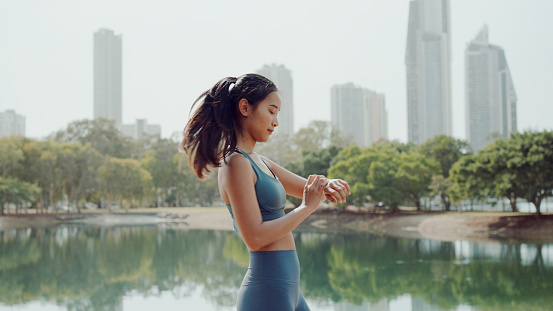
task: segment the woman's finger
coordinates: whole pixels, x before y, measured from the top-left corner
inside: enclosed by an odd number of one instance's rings
[[[346,198],[346,192],[345,187],[342,187],[339,182],[336,182],[331,185],[333,185],[333,189],[336,193],[337,198],[340,202],[344,202]]]
[[[351,195],[351,190],[349,185],[346,181],[340,180],[339,181],[341,186],[344,187],[348,194]]]
[[[338,202],[334,196],[330,194],[325,194],[326,199],[330,201],[335,204],[339,203]]]

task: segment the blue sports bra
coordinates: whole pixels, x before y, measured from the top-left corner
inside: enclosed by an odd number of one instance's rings
[[[255,186],[256,195],[263,221],[267,221],[276,219],[285,215],[284,209],[286,204],[286,193],[284,188],[280,181],[276,177],[272,177],[261,170],[248,154],[237,148],[236,151],[242,154],[249,160],[256,175],[257,179]],[[225,204],[233,219],[234,227],[235,231],[238,231],[236,225],[230,204]],[[274,176],[274,173],[269,169]]]

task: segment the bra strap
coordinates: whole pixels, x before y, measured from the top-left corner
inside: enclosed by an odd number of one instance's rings
[[[260,174],[260,169],[257,165],[249,155],[243,151],[237,148],[236,147],[236,151],[243,155],[249,160],[252,167],[258,178],[259,178]]]

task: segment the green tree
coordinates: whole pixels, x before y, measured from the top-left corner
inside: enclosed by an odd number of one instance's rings
[[[532,132],[516,133],[512,134],[510,140],[516,142],[512,145],[517,148],[517,152],[511,157],[507,163],[507,168],[512,169],[519,173],[520,183],[522,188],[521,195],[528,201],[533,203],[536,209],[536,216],[541,217],[541,203],[544,198],[551,195],[553,191],[553,131],[544,131],[542,132]]]
[[[475,155],[469,155],[464,157],[463,157],[452,166],[449,178],[452,184],[450,194],[452,201],[456,203],[466,199],[471,199],[483,200],[488,196],[490,181],[489,172]],[[516,212],[516,204],[514,208]]]
[[[177,183],[177,195],[180,201],[185,204],[191,206],[211,206],[213,203],[219,196],[217,180],[217,169],[215,169],[210,173],[203,180],[199,180],[193,171],[189,166],[189,157],[185,154],[176,154],[173,161],[176,163],[178,172],[180,173],[179,180]]]
[[[19,162],[16,166],[17,168],[14,174],[20,180],[29,182],[33,183],[37,181],[38,169],[38,163],[43,149],[47,142],[41,142],[26,138],[18,137],[13,148],[17,150],[21,151],[22,156],[19,160]]]
[[[524,169],[517,167],[516,163],[520,163],[520,161],[513,162],[513,159],[520,159],[524,157],[521,153],[516,141],[512,139],[497,139],[478,152],[475,159],[472,170],[473,176],[476,176],[479,182],[472,182],[478,186],[484,194],[478,197],[485,199],[489,196],[505,197],[509,200],[513,213],[518,211],[516,204],[517,199],[521,194],[521,175]],[[464,177],[472,179],[475,177]]]
[[[354,144],[352,138],[344,135],[335,127],[330,123],[332,122],[315,120],[309,123],[307,127],[301,129],[292,137],[292,141],[301,153],[305,150],[320,150],[331,146],[342,147],[350,146]]]
[[[108,157],[98,171],[98,176],[100,184],[100,191],[105,197],[110,211],[112,203],[117,202],[121,205],[124,199],[126,201],[125,208],[126,210],[132,203],[133,198],[141,201],[147,195],[151,193],[153,187],[152,182],[152,178],[149,172],[140,167],[140,163],[134,159],[123,159]]]
[[[411,142],[407,143],[403,143],[396,140],[392,141],[389,141],[381,140],[372,145],[371,148],[377,150],[392,150],[396,152],[398,154],[406,154],[417,151],[416,150],[416,146],[415,144]]]
[[[451,201],[450,203],[449,193],[452,188],[452,184],[448,179],[441,175],[436,175],[432,177],[430,187],[432,195],[440,197],[444,205],[444,211],[450,211]]]
[[[405,199],[411,200],[420,210],[420,198],[429,192],[430,178],[440,170],[437,162],[416,152],[413,144],[403,144],[396,141],[392,142],[381,142],[363,150],[356,146],[348,147],[341,150],[329,164],[333,165],[328,169],[328,177],[333,178],[342,178],[348,182],[352,190],[352,194],[349,200],[353,203],[360,206],[372,199],[374,203],[379,202],[385,203],[395,211]]]
[[[346,161],[361,154],[362,153],[362,149],[355,145],[347,147],[346,147],[340,150],[337,156],[335,157],[331,163],[331,166],[341,161]]]
[[[448,192],[451,186],[451,182],[448,180],[452,166],[456,162],[462,157],[473,152],[469,144],[465,141],[442,135],[438,135],[428,140],[417,148],[417,149],[421,154],[426,155],[436,160],[440,165],[442,178],[437,177],[433,179],[433,184],[431,187],[435,193],[438,193],[444,205],[445,210],[450,210],[450,206],[451,204]]]
[[[400,154],[400,163],[396,173],[397,184],[396,185],[405,196],[415,204],[417,211],[421,211],[421,198],[430,192],[429,188],[432,180],[432,177],[438,173],[440,169],[439,164],[434,160],[432,158],[426,157],[414,151]]]
[[[398,153],[391,149],[380,149],[378,152],[378,158],[370,164],[368,178],[367,177],[369,195],[376,201],[385,203],[394,211],[398,210],[400,203],[406,198],[406,194],[399,186],[400,181],[398,178],[398,173],[400,165],[400,157]]]
[[[320,121],[316,120],[311,122],[308,126],[299,130],[291,137],[285,134],[277,133],[270,138],[268,142],[262,143],[256,145],[256,152],[265,156],[283,166],[287,166],[288,164],[297,162],[304,152],[311,151],[320,151],[333,146],[340,148],[353,145],[353,140],[349,137],[345,136],[328,121]]]
[[[59,165],[59,156],[61,152],[60,144],[55,142],[45,142],[42,146],[40,156],[36,165],[37,177],[36,175],[38,185],[42,190],[42,199],[46,206],[51,206],[54,208],[54,212],[57,213],[57,203],[62,199],[64,192],[64,187],[62,171]]]
[[[422,154],[434,158],[440,164],[441,172],[445,179],[449,177],[449,172],[454,163],[458,161],[463,156],[467,154],[471,154],[472,150],[469,144],[465,141],[442,135],[440,135],[430,139],[418,147],[417,150]]]
[[[71,205],[72,201],[80,214],[81,211],[78,202],[86,196],[91,196],[97,191],[98,187],[97,170],[103,162],[102,156],[88,144],[83,146],[78,144],[59,144],[60,151],[57,160],[57,165],[63,178],[64,192],[67,196],[67,200]]]
[[[328,169],[328,178],[341,178],[349,183],[351,190],[351,195],[347,198],[349,204],[353,204],[361,206],[370,201],[369,196],[369,183],[368,179],[369,173],[369,169],[372,163],[380,159],[377,149],[371,148],[362,150],[355,146],[344,148],[338,153],[337,158],[341,159]],[[337,205],[341,211],[345,207],[345,203]]]
[[[88,143],[102,155],[123,158],[133,157],[133,151],[135,151],[132,140],[128,137],[123,136],[117,129],[113,120],[101,119],[76,121],[69,124],[67,128],[56,133],[51,137],[56,141],[78,143],[84,145]]]
[[[179,183],[181,175],[178,169],[178,164],[174,160],[175,155],[178,153],[177,145],[174,141],[167,139],[158,139],[146,153],[145,157],[141,161],[141,165],[151,174],[154,187],[157,195],[166,200],[168,196],[173,194],[172,191],[176,189],[176,185]],[[156,207],[158,202],[156,201]]]
[[[18,147],[17,141],[21,139],[18,137],[4,137],[0,139],[0,177],[6,178],[9,177],[15,177],[17,171],[20,166],[21,162],[23,158],[23,154],[22,150]]]
[[[320,150],[305,150],[302,155],[300,161],[290,163],[285,167],[300,176],[307,177],[308,175],[315,174],[327,176],[331,163],[342,148],[335,146],[331,146]],[[295,206],[299,206],[302,200],[301,199],[289,196],[288,198]]]
[[[13,174],[17,179],[34,184],[39,185],[42,175],[41,169],[42,165],[40,160],[44,149],[45,150],[50,143],[37,141],[27,138],[19,137],[13,141],[16,143],[16,149],[22,151],[22,157],[16,166]],[[45,200],[38,200],[37,204],[32,204],[39,208],[39,211],[44,212],[43,205],[41,203]],[[45,195],[46,191],[42,188],[41,193]],[[42,194],[40,198],[44,197]]]
[[[532,202],[536,208],[536,217],[541,216],[540,206],[543,199],[551,194],[553,190],[553,145],[553,132],[549,131],[535,132],[513,133],[509,139],[495,140],[477,153],[471,172],[480,181],[472,183],[483,190],[484,194],[506,197],[510,202],[512,211],[517,211],[516,204],[517,198],[525,198],[528,202]]]
[[[0,215],[4,215],[4,206],[13,203],[18,207],[28,202],[32,202],[36,201],[39,197],[40,193],[40,188],[33,184],[25,182],[20,181],[14,178],[4,178],[0,177]]]
[[[177,171],[180,173],[179,180],[176,184],[176,196],[177,206],[186,206],[185,202],[188,203],[188,198],[191,197],[191,193],[193,188],[192,185],[196,183],[198,179],[197,177],[189,165],[189,157],[184,153],[179,153],[174,155],[173,162],[177,166]]]

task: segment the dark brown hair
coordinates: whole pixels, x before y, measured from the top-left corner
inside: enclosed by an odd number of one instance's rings
[[[277,90],[275,84],[268,79],[258,74],[246,74],[236,78],[230,77],[224,78],[218,82],[210,89],[201,94],[193,104],[192,110],[199,101],[200,105],[195,111],[184,128],[184,138],[180,146],[190,157],[190,165],[199,178],[204,178],[204,173],[210,173],[209,167],[220,167],[220,161],[225,159],[235,151],[237,142],[236,132],[241,130],[238,107],[238,102],[242,99],[246,99],[254,108],[272,92]]]

